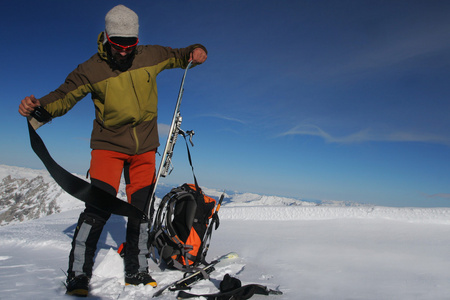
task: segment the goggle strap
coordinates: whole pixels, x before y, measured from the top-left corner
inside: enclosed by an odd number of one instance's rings
[[[105,30],[105,34],[108,42],[113,46],[115,46],[125,51],[126,50],[136,46],[138,44],[139,40],[140,39],[136,38],[137,39],[135,44],[131,45],[124,46],[116,43],[111,40],[109,36],[106,32]]]

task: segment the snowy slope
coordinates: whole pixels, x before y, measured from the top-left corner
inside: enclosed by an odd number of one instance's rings
[[[281,296],[269,296],[273,299],[447,299],[450,294],[450,236],[450,209],[398,209],[382,208],[375,214],[365,217],[357,207],[337,208],[318,207],[296,210],[285,220],[281,217],[287,213],[286,207],[271,207],[264,209],[259,207],[229,208],[221,208],[221,226],[213,235],[213,240],[209,254],[210,259],[231,251],[237,251],[242,258],[227,268],[222,268],[212,276],[212,281],[201,282],[192,292],[208,293],[217,291],[216,286],[226,272],[235,275],[245,283],[257,283],[280,289],[285,293]],[[63,283],[70,243],[79,209],[0,228],[0,281],[1,299],[60,299],[65,297]],[[154,290],[148,287],[124,287],[121,262],[115,251],[124,238],[125,220],[121,217],[114,216],[108,223],[100,242],[92,284],[91,299],[149,299]],[[178,271],[162,271],[150,260],[154,278],[162,286],[182,276]],[[175,299],[175,293],[164,294],[160,299]],[[268,297],[259,296],[254,299],[263,299]]]
[[[217,272],[212,275],[212,280],[199,283],[191,292],[198,293],[213,293],[226,272],[240,278],[243,284],[257,283],[280,289],[284,294],[280,296],[255,296],[254,299],[433,299],[450,299],[450,208],[398,208],[367,206],[314,206],[272,198],[259,195],[253,199],[257,205],[252,205],[249,195],[241,201],[230,201],[220,209],[221,225],[214,233],[208,259],[236,250],[241,257],[231,265],[219,267]],[[0,226],[0,299],[71,299],[64,294],[63,284],[71,240],[75,224],[81,209],[63,204],[60,212],[30,220]],[[91,296],[87,299],[149,299],[156,289],[149,287],[125,287],[123,283],[122,262],[115,249],[124,241],[125,223],[124,217],[113,216],[107,224],[100,240],[94,274],[91,284]],[[150,260],[153,276],[161,286],[181,277],[181,272],[162,270]],[[175,299],[176,294],[168,292],[159,299]],[[232,194],[230,200],[240,194]],[[29,181],[39,175],[34,174]],[[40,174],[45,182],[45,174]],[[25,178],[18,174],[16,178]]]

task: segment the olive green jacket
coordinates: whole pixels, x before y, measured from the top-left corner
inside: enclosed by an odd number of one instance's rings
[[[80,100],[90,93],[95,106],[96,113],[91,138],[91,149],[110,150],[132,155],[139,154],[155,149],[159,146],[159,142],[157,126],[157,107],[158,99],[157,94],[156,77],[163,69],[178,68],[186,68],[190,54],[194,49],[200,47],[206,51],[202,45],[196,44],[185,48],[175,49],[153,45],[147,45],[137,46],[134,60],[131,67],[126,71],[113,70],[108,61],[109,59],[103,44],[104,38],[102,32],[98,38],[98,52],[68,75],[65,81],[58,89],[39,99],[42,106],[54,117],[62,116],[70,110]]]

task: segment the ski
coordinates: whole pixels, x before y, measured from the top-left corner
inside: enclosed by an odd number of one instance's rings
[[[172,161],[173,150],[179,134],[181,133],[185,134],[187,133],[192,139],[193,131],[185,132],[180,130],[182,119],[180,112],[180,108],[182,97],[184,90],[184,84],[187,72],[192,65],[192,60],[187,66],[183,75],[179,92],[170,128],[169,132],[163,153],[162,153],[160,165],[158,171],[156,175],[154,187],[150,198],[151,204],[150,202],[149,210],[147,214],[152,222],[154,211],[154,207],[155,194],[156,190],[160,177],[166,177],[170,173],[169,170],[172,165],[171,161]]]
[[[193,273],[186,273],[184,278],[181,279],[167,285],[158,290],[152,297],[157,297],[163,294],[166,290],[173,291],[185,290],[200,280],[208,278],[208,275],[212,273],[215,269],[216,265],[222,262],[235,259],[239,257],[237,253],[233,252],[224,255],[213,261],[206,266]]]

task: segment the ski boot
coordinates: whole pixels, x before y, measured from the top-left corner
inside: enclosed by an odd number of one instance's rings
[[[157,285],[156,281],[152,278],[148,272],[138,272],[140,273],[132,274],[125,274],[125,285],[137,285],[141,284],[145,285],[149,285],[153,287],[157,287]]]
[[[81,297],[86,297],[88,296],[89,284],[90,279],[87,275],[83,274],[77,276],[71,275],[73,276],[69,275],[66,281],[66,294],[69,295]]]

